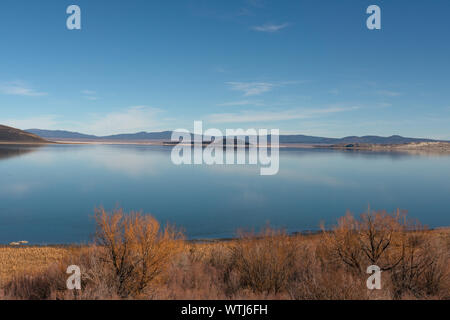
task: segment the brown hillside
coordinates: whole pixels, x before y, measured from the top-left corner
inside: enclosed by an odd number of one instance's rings
[[[0,143],[12,143],[16,142],[21,143],[47,143],[50,142],[38,136],[18,129],[6,126],[0,125]]]

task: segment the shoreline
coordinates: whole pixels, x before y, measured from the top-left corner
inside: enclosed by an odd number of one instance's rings
[[[84,248],[89,247],[93,245],[93,243],[85,243],[81,242],[77,243],[59,243],[37,244],[29,243],[17,245],[11,245],[12,241],[10,244],[0,244],[0,248],[20,249],[23,248]],[[211,238],[184,239],[183,241],[189,244],[214,244],[227,243],[239,240],[238,236],[233,237]],[[300,236],[305,237],[312,237],[317,236],[323,233],[327,233],[332,232],[331,228],[324,231],[320,230],[312,230],[298,231],[287,233],[287,236],[292,237],[296,237]],[[426,229],[426,232],[450,232],[450,226],[441,226],[443,227],[438,227]]]
[[[371,144],[359,143],[337,144],[323,144],[301,143],[282,143],[278,144],[278,148],[318,149],[347,150],[380,151],[409,151],[416,150],[423,151],[427,150],[446,151],[450,152],[450,142],[410,142],[412,143],[396,144]],[[115,141],[107,140],[64,140],[59,139],[54,141],[38,142],[12,141],[0,141],[0,145],[143,145],[166,146],[171,147],[177,145],[187,146],[191,144],[176,143],[172,141],[162,140],[119,140]],[[249,145],[235,145],[235,147],[249,148]],[[202,142],[203,146],[211,144],[208,142]],[[268,147],[271,146],[269,142]]]

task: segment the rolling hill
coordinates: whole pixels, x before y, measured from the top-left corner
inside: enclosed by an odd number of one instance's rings
[[[170,141],[171,137],[172,131],[154,132],[142,132],[127,134],[121,134],[106,136],[102,136],[88,135],[76,132],[56,130],[50,130],[30,129],[26,131],[47,139],[58,140],[102,141],[148,141],[153,140]],[[339,144],[358,143],[377,144],[402,144],[416,142],[437,142],[437,140],[418,138],[411,138],[395,135],[387,137],[377,136],[364,136],[360,137],[356,136],[350,136],[342,138],[332,138],[301,135],[280,135],[279,140],[281,144]]]
[[[24,131],[14,128],[2,125],[0,125],[0,143],[31,143],[29,144],[38,143],[49,143],[49,141],[35,134]]]
[[[25,131],[46,139],[98,139],[98,137],[93,135],[88,135],[80,133],[67,131],[59,130],[49,130],[34,129],[30,129]]]
[[[170,140],[171,138],[172,131],[158,132],[142,132],[130,134],[121,134],[106,136],[99,136],[84,134],[76,132],[57,130],[28,129],[27,132],[43,137],[47,139],[60,140],[88,140],[92,141],[99,140],[124,141],[143,140]]]

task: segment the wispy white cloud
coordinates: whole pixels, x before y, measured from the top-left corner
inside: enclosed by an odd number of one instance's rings
[[[135,106],[126,109],[101,115],[93,115],[92,118],[84,123],[77,126],[80,132],[98,135],[107,135],[117,133],[131,133],[143,131],[151,131],[157,129],[161,122],[157,119],[157,115],[163,110],[156,108],[145,106]]]
[[[253,96],[262,94],[268,92],[277,87],[282,87],[287,85],[307,83],[309,81],[283,81],[273,82],[265,81],[257,82],[259,81],[247,82],[236,81],[230,82],[225,83],[230,86],[231,90],[243,92],[245,96]]]
[[[245,96],[250,96],[259,95],[263,93],[271,91],[273,88],[277,86],[277,84],[268,82],[227,82],[227,83],[231,88],[233,90],[243,92]]]
[[[262,32],[273,33],[283,29],[289,26],[291,24],[287,23],[282,23],[284,24],[266,24],[259,26],[254,26],[250,28],[255,31]]]
[[[252,105],[257,106],[261,106],[265,105],[260,101],[246,100],[242,100],[238,101],[235,101],[223,103],[217,104],[217,106],[243,106]]]
[[[217,113],[206,116],[206,120],[212,123],[239,123],[262,122],[266,122],[283,121],[304,119],[335,113],[350,111],[360,109],[356,106],[351,107],[334,107],[319,109],[294,109],[279,111],[251,111],[247,110],[235,113]]]
[[[8,95],[29,96],[44,96],[48,94],[44,92],[37,91],[21,81],[12,81],[14,82],[10,82],[2,83],[0,85],[0,93]]]

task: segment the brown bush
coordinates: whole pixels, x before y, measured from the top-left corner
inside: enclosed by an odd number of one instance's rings
[[[401,214],[399,210],[392,214],[388,214],[384,211],[376,212],[371,212],[370,207],[368,212],[361,215],[358,220],[349,213],[338,221],[338,225],[333,228],[331,232],[324,231],[321,248],[323,260],[333,261],[346,267],[354,276],[361,277],[366,276],[365,272],[367,267],[371,265],[379,266],[383,272],[386,285],[383,289],[385,297],[399,299],[406,296],[415,298],[438,297],[447,296],[449,285],[447,281],[449,270],[448,266],[449,258],[445,250],[445,242],[431,235],[429,231],[418,223],[407,219],[405,214]]]
[[[448,263],[449,261],[448,252],[442,250],[443,244],[438,239],[433,239],[425,232],[416,232],[407,235],[407,243],[404,249],[404,255],[401,261],[391,272],[391,277],[392,295],[394,299],[399,299],[407,295],[417,298],[435,297],[440,298],[448,297],[448,289],[450,284],[448,280],[449,274]]]
[[[182,234],[168,225],[163,230],[158,221],[151,216],[135,212],[125,215],[122,208],[109,213],[102,208],[96,209],[95,218],[97,223],[96,244],[105,249],[101,258],[113,271],[115,288],[118,295],[124,298],[131,296],[136,297],[143,293],[148,287],[167,267],[170,261],[182,249]]]
[[[228,273],[226,279],[228,281],[232,281],[232,276],[235,274],[239,282],[239,286],[243,288],[247,288],[256,293],[277,294],[286,289],[288,283],[294,277],[299,243],[295,237],[291,237],[284,232],[267,228],[259,234],[242,234],[240,238],[236,241],[234,246],[231,246],[231,253]]]
[[[195,300],[226,299],[227,297],[224,292],[222,284],[220,280],[220,270],[205,262],[186,259],[182,259],[182,261],[177,261],[169,267],[169,271],[160,286],[153,294],[150,298],[159,299],[182,300]]]
[[[377,265],[384,271],[392,269],[402,261],[406,242],[406,234],[409,230],[409,226],[404,214],[402,214],[398,211],[393,214],[388,214],[384,211],[376,212],[371,212],[369,207],[368,213],[362,214],[358,220],[350,213],[338,220],[338,224],[329,232],[324,230],[323,234],[324,240],[324,245],[328,247],[328,253],[330,257],[338,260],[357,273],[365,272],[366,268],[371,265]]]

